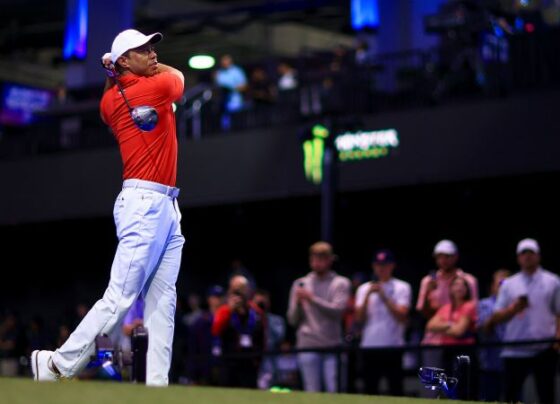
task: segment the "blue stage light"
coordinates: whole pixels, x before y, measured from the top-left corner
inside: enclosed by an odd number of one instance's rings
[[[378,0],[351,0],[351,23],[354,30],[371,29],[376,29],[379,25],[379,13]]]
[[[64,60],[78,59],[81,60],[85,59],[87,52],[88,17],[88,0],[67,0],[67,10],[65,32],[64,38],[63,55]]]

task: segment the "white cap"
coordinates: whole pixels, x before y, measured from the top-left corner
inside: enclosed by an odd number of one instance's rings
[[[535,239],[529,238],[528,238],[521,240],[518,244],[516,250],[517,254],[519,254],[523,252],[524,251],[528,250],[538,254],[540,253],[540,248],[538,243]]]
[[[438,242],[434,248],[433,254],[435,255],[439,254],[454,255],[458,254],[458,249],[456,245],[453,241],[449,240],[442,240]]]
[[[157,32],[150,35],[145,35],[138,31],[133,29],[129,29],[124,31],[123,31],[116,36],[112,44],[111,53],[111,60],[114,64],[117,59],[129,50],[136,48],[148,43],[158,43],[163,37],[161,33]]]

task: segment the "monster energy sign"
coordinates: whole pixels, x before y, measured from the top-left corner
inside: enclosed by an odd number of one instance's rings
[[[325,141],[329,136],[329,130],[325,127],[319,124],[311,127],[311,138],[306,140],[303,143],[304,159],[304,169],[306,177],[308,180],[316,184],[321,184],[323,173],[323,159],[325,148]]]
[[[382,158],[389,155],[390,151],[398,147],[400,143],[398,133],[395,129],[385,129],[387,130],[371,131],[347,132],[340,135],[335,139],[335,144],[339,154],[340,161],[345,161]]]
[[[367,159],[376,159],[388,156],[392,150],[397,148],[400,144],[399,135],[396,129],[384,129],[386,130],[368,131],[346,132],[339,135],[335,138],[334,143],[338,153],[339,160],[343,162],[348,161],[355,161]],[[306,178],[310,181],[316,184],[320,184],[323,176],[323,160],[325,149],[325,143],[330,135],[329,131],[324,125],[317,124],[309,131],[306,139],[303,143],[304,159],[304,169]]]

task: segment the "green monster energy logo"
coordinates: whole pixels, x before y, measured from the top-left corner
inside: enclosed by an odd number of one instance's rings
[[[318,124],[312,127],[311,132],[312,138],[304,141],[303,143],[304,159],[304,169],[306,178],[315,184],[320,184],[323,176],[323,160],[325,148],[325,141],[329,136],[330,132],[327,128]]]
[[[347,161],[382,158],[388,156],[392,150],[398,148],[400,144],[399,135],[396,129],[384,129],[386,130],[347,132],[336,137],[335,144],[339,154],[340,161]]]

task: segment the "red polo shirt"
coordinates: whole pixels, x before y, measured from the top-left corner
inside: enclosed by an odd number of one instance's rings
[[[132,108],[143,105],[154,107],[158,114],[158,122],[155,128],[149,132],[143,132],[135,126],[124,100],[116,85],[103,94],[100,106],[101,114],[104,120],[111,128],[119,144],[123,166],[123,179],[138,179],[150,181],[172,186],[176,185],[177,161],[177,145],[175,116],[172,110],[172,102],[182,97],[184,87],[180,79],[171,73],[165,72],[148,77],[138,76],[131,73],[119,77],[119,81]]]

